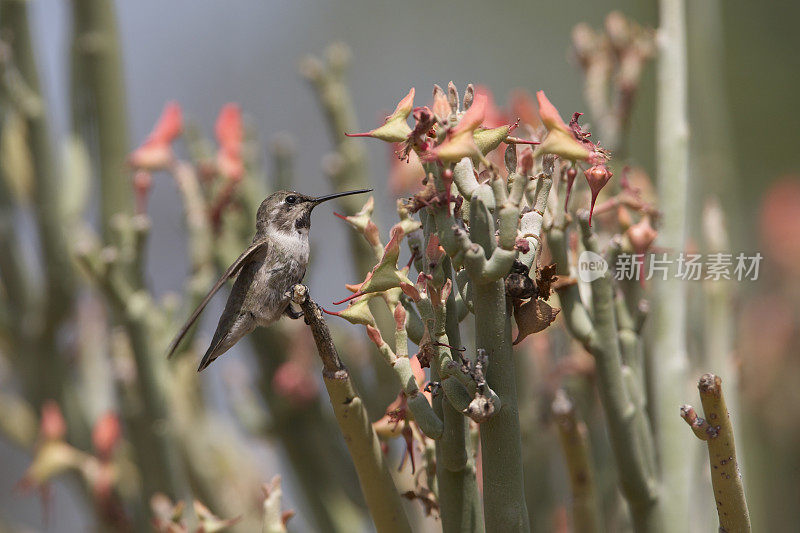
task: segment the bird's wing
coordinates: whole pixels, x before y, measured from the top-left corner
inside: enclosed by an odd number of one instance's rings
[[[215,284],[197,307],[170,344],[167,357],[171,357],[178,345],[212,298],[225,283],[229,279],[237,274],[243,266],[251,261],[260,252],[264,251],[268,243],[267,239],[263,239],[253,243],[232,263]]]

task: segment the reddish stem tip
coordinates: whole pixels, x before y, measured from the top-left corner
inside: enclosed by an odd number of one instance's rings
[[[339,305],[347,302],[355,298],[363,295],[365,293],[363,293],[359,291],[348,297],[339,301],[335,302],[332,303],[335,305]]]

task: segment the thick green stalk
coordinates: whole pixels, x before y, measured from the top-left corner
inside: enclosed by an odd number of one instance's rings
[[[476,347],[486,349],[490,363],[486,377],[489,385],[500,398],[503,407],[493,417],[480,425],[485,523],[487,531],[528,531],[529,521],[525,499],[521,453],[522,446],[518,412],[512,347],[510,309],[506,302],[504,281],[501,279],[487,284],[475,284],[473,302],[476,320]]]
[[[520,429],[511,333],[511,309],[506,300],[504,279],[500,278],[494,281],[480,283],[473,279],[473,304],[476,328],[475,348],[487,350],[489,364],[486,378],[489,385],[499,397],[502,403],[501,409],[480,426],[485,525],[488,531],[528,531],[529,521],[525,498]],[[495,248],[495,228],[494,219],[476,191],[470,205],[470,238],[481,247],[487,260]]]
[[[736,453],[733,428],[722,390],[721,379],[713,374],[704,374],[700,379],[698,385],[705,418],[699,418],[691,406],[685,404],[681,409],[681,416],[689,424],[696,436],[707,443],[712,484],[719,521],[719,531],[729,533],[747,533],[751,530],[750,519]]]
[[[371,424],[364,406],[350,379],[347,369],[340,359],[320,309],[310,298],[305,287],[297,285],[294,289],[293,299],[302,308],[306,320],[311,328],[323,366],[323,376],[333,409],[358,474],[362,490],[377,530],[382,533],[411,531],[411,527],[404,510],[400,496],[394,484],[377,436]]]
[[[133,196],[130,180],[126,178],[125,160],[130,148],[129,141],[124,75],[114,5],[110,0],[72,0],[73,34],[72,52],[73,58],[72,73],[73,125],[76,136],[94,160],[99,175],[101,224],[103,239],[108,243],[111,236],[111,221],[115,213],[128,213],[132,212]]]
[[[654,282],[652,314],[653,340],[649,357],[652,393],[652,419],[659,421],[655,428],[661,478],[660,505],[666,531],[682,532],[688,530],[689,487],[691,476],[691,463],[686,460],[680,437],[680,423],[674,415],[674,410],[686,393],[689,365],[686,344],[686,299],[687,283],[669,275],[667,280]],[[685,249],[688,191],[688,140],[685,11],[685,0],[660,0],[659,52],[656,137],[659,208],[665,214],[656,245],[677,253]]]

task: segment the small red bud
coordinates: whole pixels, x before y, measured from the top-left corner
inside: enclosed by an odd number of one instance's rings
[[[523,176],[527,176],[531,174],[533,167],[534,161],[533,154],[533,150],[529,147],[524,147],[520,152],[518,161],[519,169],[519,173]]]
[[[589,223],[591,226],[592,215],[596,200],[599,193],[612,177],[612,173],[605,164],[598,164],[594,165],[584,172],[591,191],[591,199]]]
[[[570,167],[566,173],[567,186],[566,191],[566,195],[564,207],[565,213],[568,209],[569,200],[576,176],[577,176],[577,171],[575,167]]]
[[[515,248],[521,253],[526,254],[530,252],[530,244],[528,240],[524,238],[518,238],[515,242]]]
[[[153,175],[149,172],[145,170],[137,170],[133,177],[133,188],[136,198],[136,213],[140,215],[147,211],[147,196],[153,183]]]
[[[153,170],[159,170],[167,168],[173,159],[171,144],[182,132],[183,127],[182,110],[176,102],[170,102],[165,107],[154,128],[142,145],[133,151],[128,158],[128,163],[135,168],[143,168]]]
[[[394,317],[396,325],[396,328],[398,331],[404,329],[405,325],[406,317],[406,311],[403,305],[397,304],[394,313]]]
[[[384,344],[384,340],[383,340],[379,330],[371,325],[367,325],[365,326],[368,335],[370,339],[376,346],[380,348]]]
[[[49,400],[43,404],[40,425],[40,432],[42,437],[46,440],[61,440],[65,435],[67,430],[65,421],[59,406],[55,401]]]
[[[626,234],[631,243],[635,253],[639,254],[643,254],[647,252],[656,238],[658,233],[652,226],[648,217],[645,216],[636,224],[629,227]]]
[[[421,297],[420,291],[413,285],[406,282],[401,282],[401,289],[403,293],[415,302],[419,301]]]
[[[438,120],[443,122],[446,121],[450,114],[451,110],[447,95],[441,87],[435,84],[433,94],[433,102],[432,109]]]
[[[306,405],[317,397],[318,391],[318,385],[314,377],[310,374],[305,366],[295,361],[290,360],[282,364],[276,371],[273,377],[272,385],[277,393],[288,400],[294,406],[298,407]]]
[[[93,447],[101,458],[108,458],[111,454],[118,443],[121,435],[121,429],[118,417],[114,412],[107,412],[97,420],[92,431],[92,439]]]

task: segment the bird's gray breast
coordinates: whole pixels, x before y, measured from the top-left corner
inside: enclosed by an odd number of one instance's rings
[[[271,235],[264,261],[258,266],[253,280],[254,288],[254,293],[262,296],[261,301],[255,301],[253,307],[253,313],[260,325],[267,325],[280,318],[289,303],[288,291],[296,284],[301,282],[305,274],[309,255],[309,250],[307,233],[303,234],[295,232],[276,232],[275,236]]]

